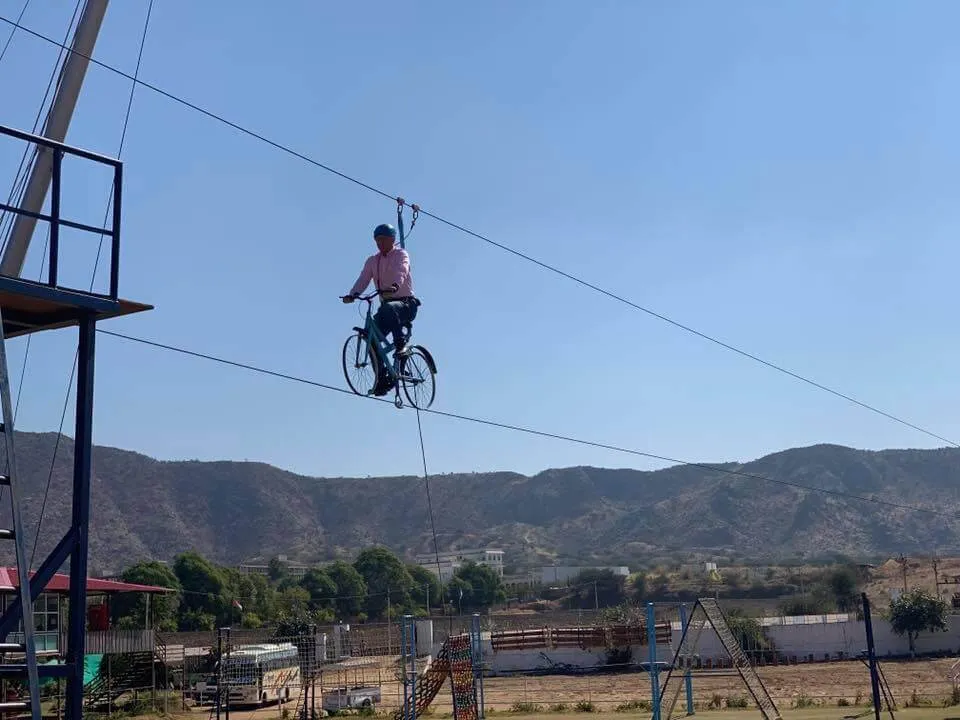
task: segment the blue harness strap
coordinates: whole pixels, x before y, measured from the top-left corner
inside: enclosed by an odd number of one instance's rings
[[[405,249],[405,236],[403,220],[403,206],[404,202],[402,198],[397,198],[397,219],[400,247]]]
[[[399,236],[399,243],[401,248],[405,249],[405,241],[406,237],[404,229],[403,214],[403,208],[406,203],[403,198],[396,198],[397,204],[397,221]],[[410,229],[412,233],[420,211],[418,204],[411,204],[412,218]]]

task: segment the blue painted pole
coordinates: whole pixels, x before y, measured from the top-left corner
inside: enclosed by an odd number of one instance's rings
[[[410,720],[415,720],[416,716],[416,684],[417,680],[416,661],[416,628],[414,619],[411,615],[407,615],[409,626],[408,633],[410,640],[411,685],[410,710]]]
[[[405,720],[415,720],[416,714],[416,647],[415,628],[413,617],[408,614],[401,617],[401,653],[403,661],[404,675],[404,698],[403,715]]]
[[[409,688],[410,681],[407,663],[407,628],[405,616],[400,619],[401,640],[400,649],[403,671],[403,714],[404,720],[409,720],[409,699],[410,695]]]
[[[652,714],[652,720],[661,720],[659,677],[659,673],[657,663],[657,656],[655,622],[655,610],[653,602],[647,603],[647,627],[648,637],[650,674],[651,682],[651,693],[653,713]]]
[[[687,715],[695,715],[693,700],[692,672],[688,661],[684,671],[684,678],[686,694]],[[689,621],[684,603],[680,603],[681,632],[681,636],[685,637],[688,630]]]
[[[475,683],[475,693],[478,693],[478,716],[479,720],[484,720],[485,714],[484,698],[483,675],[482,665],[483,661],[482,636],[481,632],[480,615],[476,612],[473,616],[474,653],[472,661]]]

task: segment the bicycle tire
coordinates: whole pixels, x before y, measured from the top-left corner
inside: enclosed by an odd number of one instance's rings
[[[378,379],[380,368],[375,355],[372,351],[365,339],[361,337],[359,333],[351,334],[346,340],[342,350],[342,368],[345,379],[352,392],[361,396],[367,396],[368,390],[374,388]],[[351,378],[348,368],[355,365],[356,351],[352,343],[362,343],[365,348],[369,362],[369,366],[372,377],[369,388],[359,389]]]
[[[427,356],[418,346],[414,346],[403,358],[400,368],[401,372],[401,381],[404,395],[411,406],[421,410],[429,409],[435,397],[435,373],[431,363]],[[425,401],[411,393],[411,389],[429,385],[429,393]],[[417,375],[422,378],[422,382],[414,383],[408,380],[408,375],[414,375],[410,372],[411,366],[417,366]]]

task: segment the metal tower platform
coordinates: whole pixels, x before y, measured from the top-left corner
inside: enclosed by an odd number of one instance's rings
[[[120,161],[0,125],[0,138],[8,136],[30,144],[41,156],[47,155],[52,162],[50,214],[33,213],[0,202],[1,210],[49,223],[50,237],[46,280],[36,281],[0,274],[0,313],[2,317],[2,343],[10,338],[47,330],[76,326],[79,330],[71,526],[29,579],[29,598],[34,601],[69,557],[69,613],[65,663],[36,666],[39,677],[65,677],[67,681],[66,718],[80,720],[82,713],[86,618],[86,594],[92,441],[93,391],[96,323],[101,320],[149,310],[152,306],[122,299],[118,297],[122,185],[122,165]],[[65,155],[112,167],[114,180],[112,224],[107,228],[93,227],[61,217],[61,163]],[[60,231],[63,226],[110,238],[110,285],[108,294],[99,294],[58,285]],[[19,595],[0,617],[0,646],[12,632],[17,633],[22,617]],[[13,439],[12,421],[8,420],[6,430]],[[0,663],[0,675],[8,676]],[[18,572],[18,582],[25,580]]]

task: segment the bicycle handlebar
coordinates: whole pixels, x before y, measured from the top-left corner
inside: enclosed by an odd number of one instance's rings
[[[341,300],[352,298],[356,300],[361,300],[369,302],[372,302],[372,299],[379,295],[379,291],[377,291],[365,296],[357,296],[351,295],[339,296]]]
[[[352,298],[364,301],[370,302],[382,292],[390,292],[390,290],[383,291],[379,290],[376,290],[368,295],[364,296],[360,295],[354,296],[351,295],[339,296],[341,300],[352,297]]]

